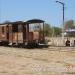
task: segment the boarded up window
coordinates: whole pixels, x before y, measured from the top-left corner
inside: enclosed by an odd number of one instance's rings
[[[16,24],[15,23],[12,27],[12,31],[14,32],[18,32],[18,25]]]

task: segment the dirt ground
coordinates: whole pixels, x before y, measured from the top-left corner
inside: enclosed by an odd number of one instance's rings
[[[26,49],[18,48],[4,47],[0,46],[0,75],[75,75],[75,48],[73,47],[54,47],[39,49]]]

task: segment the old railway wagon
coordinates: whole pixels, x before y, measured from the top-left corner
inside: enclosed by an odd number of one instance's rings
[[[12,46],[25,47],[36,47],[40,45],[42,42],[44,44],[45,39],[44,30],[44,21],[43,20],[35,19],[31,19],[33,20],[24,21],[10,22],[0,24],[0,45],[8,46]]]

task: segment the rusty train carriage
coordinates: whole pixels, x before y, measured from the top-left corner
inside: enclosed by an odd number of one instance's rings
[[[18,45],[20,44],[20,46],[25,45],[23,46],[28,45],[33,45],[35,43],[36,44],[37,42],[39,46],[39,42],[40,44],[42,40],[44,43],[45,38],[44,31],[44,21],[43,20],[35,19],[31,19],[33,20],[29,20],[25,22],[22,21],[12,22],[0,24],[0,44],[5,45],[15,45],[13,44]],[[36,24],[37,23],[41,23],[42,24],[43,32],[44,33],[40,33],[40,31],[36,32],[32,31],[30,31],[29,26],[32,24]]]

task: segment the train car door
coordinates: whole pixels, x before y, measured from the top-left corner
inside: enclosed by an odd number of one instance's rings
[[[23,43],[25,43],[26,39],[26,25],[23,25]]]
[[[6,38],[9,43],[9,26],[7,24],[6,29]]]

